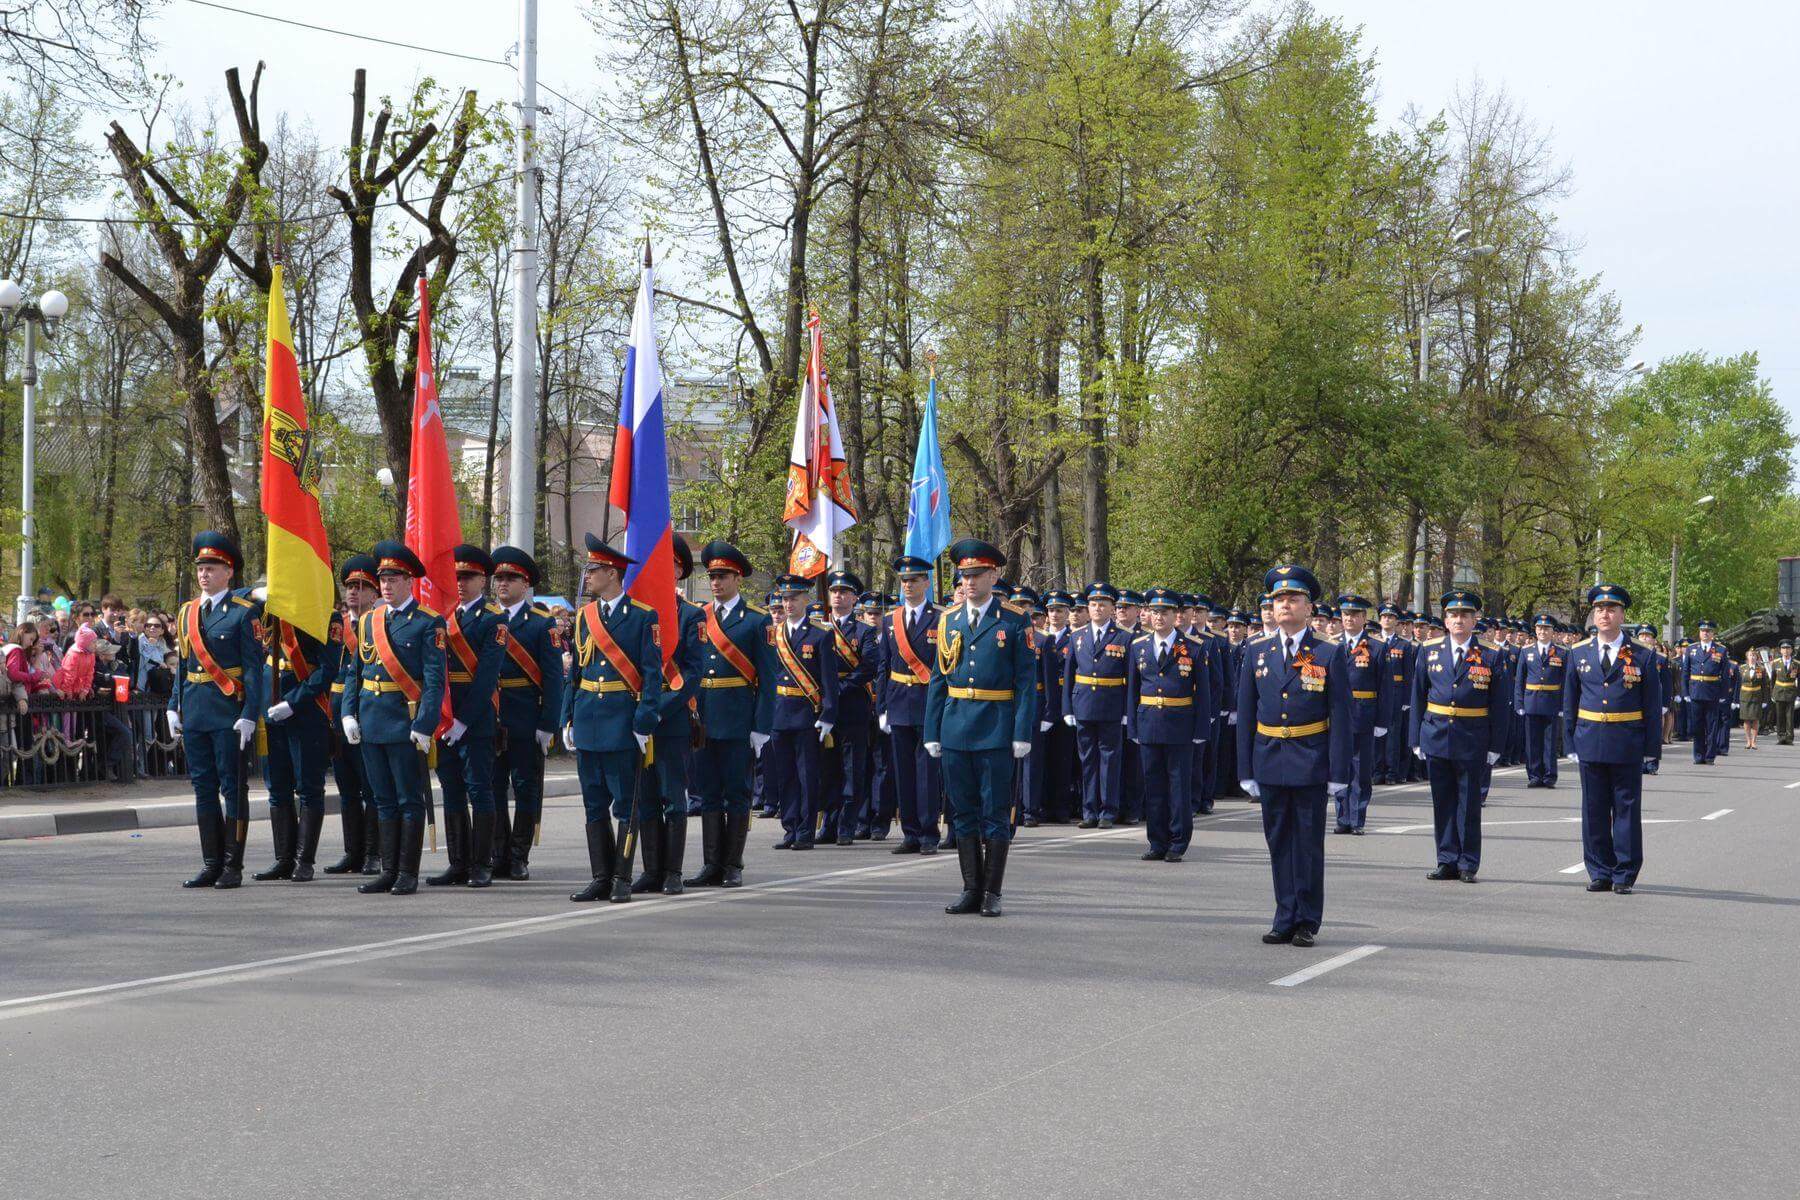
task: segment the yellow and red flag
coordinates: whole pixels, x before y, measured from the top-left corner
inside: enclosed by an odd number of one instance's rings
[[[785,496],[783,521],[793,532],[788,571],[810,579],[824,573],[837,555],[837,537],[855,525],[858,519],[825,366],[821,322],[815,310],[808,323],[810,334],[809,358],[796,418]]]
[[[320,467],[301,387],[283,288],[283,267],[275,264],[269,296],[261,486],[262,509],[267,521],[267,614],[286,621],[322,642],[328,640],[335,599],[334,579],[319,497]]]

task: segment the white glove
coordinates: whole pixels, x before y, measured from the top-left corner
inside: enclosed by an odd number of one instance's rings
[[[1013,759],[1023,759],[1027,757],[1031,750],[1031,743],[1028,741],[1023,742],[1017,741],[1011,742]]]
[[[633,736],[638,746],[640,753],[646,753],[650,742],[650,735],[641,733],[634,732]]]
[[[925,742],[924,747],[929,757],[935,759],[940,757],[942,753],[942,747],[940,742]]]
[[[1422,748],[1423,747],[1414,747],[1414,753],[1416,757],[1422,761],[1425,760],[1426,756]]]
[[[1238,724],[1238,713],[1234,711],[1228,715],[1228,725],[1235,726]]]
[[[1050,731],[1052,727],[1052,722],[1045,720],[1041,720],[1039,723],[1039,733],[1046,733]]]
[[[233,728],[238,732],[240,750],[248,746],[255,733],[256,723],[252,720],[245,718],[241,718],[234,723]]]
[[[1406,712],[1410,712],[1410,703],[1402,706],[1401,711]]]
[[[1388,731],[1386,727],[1375,727],[1373,731],[1374,736],[1378,738],[1385,737]]]
[[[341,725],[346,740],[349,744],[356,745],[361,743],[360,725],[356,717],[347,715],[342,718]]]
[[[1254,799],[1260,799],[1260,786],[1255,780],[1242,780],[1241,786],[1248,796]]]
[[[1487,755],[1487,762],[1490,767],[1499,761],[1500,756],[1499,752],[1490,751]]]
[[[554,732],[545,730],[536,730],[534,737],[541,751],[548,752],[552,747],[554,740]]]
[[[815,727],[818,731],[819,739],[822,744],[829,737],[833,728],[833,723],[822,721],[815,722]]]
[[[564,726],[562,733],[563,741],[565,748],[571,751],[577,750],[575,743],[572,723]]]
[[[1072,714],[1065,714],[1063,718],[1065,725],[1073,728],[1076,724],[1076,717]]]
[[[1349,787],[1349,783],[1330,783],[1328,786],[1329,795],[1333,798],[1340,798],[1344,796],[1348,793]]]
[[[279,723],[290,718],[293,713],[292,707],[285,701],[281,701],[267,709],[266,716],[269,723]]]
[[[770,735],[765,733],[751,732],[748,739],[754,755],[758,757],[770,739]]]
[[[172,737],[180,737],[182,729],[181,717],[179,711],[170,708],[167,712],[167,721]]]
[[[878,719],[878,727],[881,733],[886,734],[891,734],[891,730],[888,715],[884,713]]]
[[[1206,739],[1202,738],[1193,738],[1193,745],[1203,745]]]
[[[452,723],[442,739],[444,743],[448,745],[453,744],[466,734],[467,726],[462,720],[453,718]]]
[[[419,752],[428,754],[433,740],[431,734],[417,731],[412,731],[409,735],[411,741]]]
[[[1121,721],[1121,725],[1128,725],[1128,716],[1122,716]]]
[[[260,603],[268,601],[268,589],[266,585],[258,585],[252,589],[250,594],[252,599]]]
[[[1567,755],[1567,756],[1571,765],[1579,765],[1579,760],[1577,755],[1572,752]]]

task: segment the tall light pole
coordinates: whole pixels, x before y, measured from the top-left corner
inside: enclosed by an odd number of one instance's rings
[[[36,304],[26,303],[22,289],[13,280],[0,280],[0,336],[23,324],[25,351],[23,377],[21,486],[22,501],[19,593],[16,600],[15,621],[22,621],[33,602],[35,519],[35,416],[37,385],[37,343],[39,326],[48,337],[68,311],[68,298],[58,290],[47,291]]]
[[[1678,534],[1671,537],[1670,590],[1667,618],[1666,641],[1671,646],[1676,642],[1677,608]],[[1715,496],[1709,494],[1698,499],[1694,504],[1697,509],[1715,501]]]
[[[535,140],[537,105],[537,0],[520,0],[520,104],[516,148],[516,243],[512,255],[514,319],[513,336],[513,369],[510,412],[509,499],[508,539],[512,545],[535,554],[537,428],[536,423],[536,326],[538,186]]]
[[[1430,331],[1430,316],[1436,279],[1452,264],[1447,262],[1439,266],[1428,278],[1424,286],[1422,307],[1420,313],[1420,348],[1414,377],[1422,392],[1429,375]],[[1421,517],[1418,543],[1414,565],[1414,595],[1420,612],[1427,612],[1428,606],[1425,596],[1427,555],[1426,523]],[[1496,248],[1491,245],[1481,245],[1465,251],[1455,261],[1459,263],[1470,258],[1484,258],[1493,254]],[[1472,230],[1465,228],[1453,232],[1450,241],[1451,247],[1464,248],[1472,237]]]

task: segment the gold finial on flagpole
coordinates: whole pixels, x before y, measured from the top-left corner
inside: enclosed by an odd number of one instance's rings
[[[928,378],[935,380],[935,374],[938,357],[936,349],[928,349],[925,354],[928,366]]]

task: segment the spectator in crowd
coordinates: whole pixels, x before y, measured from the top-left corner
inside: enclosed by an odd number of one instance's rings
[[[122,599],[114,593],[107,593],[100,602],[100,619],[94,627],[102,640],[113,649],[109,657],[104,649],[98,650],[102,669],[115,676],[134,681],[137,673],[136,650],[136,638],[129,628],[128,611]]]
[[[151,613],[143,617],[141,632],[135,638],[136,674],[133,680],[133,694],[156,702],[153,711],[139,711],[136,719],[139,746],[147,747],[151,741],[166,741],[163,725],[167,700],[173,690],[173,668],[177,665],[171,622],[160,613]]]
[[[28,696],[51,690],[54,664],[48,672],[42,669],[44,660],[42,642],[44,621],[34,622],[29,619],[18,627],[14,640],[6,645],[6,672],[10,682],[24,689]]]
[[[56,640],[60,635],[60,620],[52,614],[40,614],[35,621],[39,637],[31,646],[31,666],[40,673],[47,683],[54,674],[60,660],[60,652]]]

